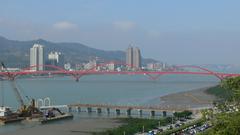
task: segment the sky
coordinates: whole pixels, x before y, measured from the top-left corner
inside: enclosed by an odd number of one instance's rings
[[[131,44],[140,48],[143,57],[147,57],[152,58],[172,64],[240,64],[240,13],[240,0],[0,0],[0,35],[9,39],[20,40],[30,40],[42,38],[43,39],[56,42],[76,42],[84,44],[91,47],[106,50],[125,50]]]

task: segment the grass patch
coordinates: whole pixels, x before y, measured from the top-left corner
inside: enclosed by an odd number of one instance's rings
[[[223,88],[219,85],[218,86],[212,87],[206,90],[207,93],[215,96],[221,99],[226,100],[230,98],[231,96],[231,95],[230,91]]]

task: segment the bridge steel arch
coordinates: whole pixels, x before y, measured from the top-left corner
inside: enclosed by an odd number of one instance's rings
[[[36,74],[40,75],[41,74],[63,74],[67,75],[74,76],[73,72],[68,71],[60,67],[53,65],[32,65],[34,66],[30,66],[25,68],[20,69],[20,71],[13,72],[9,72],[5,71],[4,72],[0,72],[0,79],[3,80],[14,80],[18,77],[24,75],[28,75],[32,74],[32,75]],[[38,71],[30,70],[35,67],[48,67],[56,70],[46,70]]]
[[[84,71],[70,71],[66,70],[61,67],[53,65],[32,65],[34,66],[30,66],[21,70],[22,71],[28,71],[30,72],[25,72],[25,74],[49,74],[49,73],[56,74],[64,74],[72,76],[76,81],[79,81],[79,78],[83,76],[84,75],[88,74],[88,72]],[[43,71],[37,71],[31,72],[31,69],[36,67],[46,67],[54,69],[56,69],[56,71],[47,70]]]
[[[234,74],[222,73],[214,72],[206,68],[205,68],[198,66],[189,65],[179,66],[175,66],[177,67],[171,71],[149,71],[143,70],[140,68],[135,67],[132,65],[127,64],[123,62],[112,61],[104,63],[98,64],[94,66],[87,70],[79,70],[69,71],[57,66],[51,65],[37,65],[31,66],[27,68],[23,68],[21,71],[13,72],[0,72],[0,76],[4,79],[9,78],[7,79],[13,80],[17,77],[22,75],[35,74],[50,74],[48,73],[55,74],[63,74],[71,76],[78,82],[79,78],[85,75],[98,74],[142,74],[148,76],[148,78],[152,80],[156,80],[160,78],[161,75],[174,74],[187,74],[206,75],[211,75],[215,76],[221,80],[225,78],[225,77],[229,77],[240,76],[240,74]],[[121,72],[115,71],[106,70],[104,71],[97,71],[96,68],[100,66],[106,66],[109,64],[113,64],[129,67],[134,69],[133,70],[127,71],[119,71]],[[177,69],[176,68],[187,68],[199,69],[204,72],[190,72],[185,71],[183,72],[177,71],[173,71]],[[48,67],[56,70],[35,71],[30,70],[34,67],[40,67],[40,66],[44,67]]]
[[[66,70],[58,66],[52,65],[46,65],[43,64],[39,65],[33,65],[26,68],[20,69],[23,71],[28,70],[28,71],[32,69],[32,68],[39,67],[46,67],[56,69],[60,71],[66,71]]]
[[[218,74],[217,73],[210,70],[209,69],[198,66],[192,65],[184,65],[182,66],[175,66],[178,68],[186,68],[199,69],[203,71],[205,71],[213,75],[214,77],[215,75],[218,79],[223,80],[224,78],[225,77]]]
[[[126,66],[131,67],[138,70],[138,71],[142,72],[146,75],[147,75],[150,80],[156,80],[160,78],[160,76],[168,74],[171,74],[169,73],[159,73],[156,75],[155,76],[151,75],[151,72],[147,72],[143,70],[140,68],[135,67],[132,65],[130,65],[126,63],[122,62],[110,61],[110,62],[98,64],[90,69],[88,70],[87,70],[86,74],[91,74],[90,72],[96,69],[97,67],[102,66],[106,66],[108,64],[112,64],[110,63]],[[176,68],[186,68],[199,69],[205,72],[209,73],[209,74],[214,76],[221,80],[223,80],[225,76],[212,71],[206,68],[200,67],[201,66],[189,65],[183,65],[181,66],[176,66]]]
[[[144,72],[144,70],[142,70],[142,69],[130,64],[124,63],[126,62],[114,61],[109,61],[109,62],[98,64],[90,69],[86,71],[88,72],[85,74],[88,74],[92,71],[96,69],[97,67],[102,66],[107,66],[109,64],[113,64],[125,66],[141,72]],[[152,75],[148,73],[143,73],[146,75],[147,75],[150,80],[157,80],[161,75],[162,74],[155,75],[157,76],[152,76]]]

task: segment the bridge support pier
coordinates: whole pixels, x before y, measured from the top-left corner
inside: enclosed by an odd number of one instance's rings
[[[139,109],[138,111],[140,116],[144,115],[143,114],[143,110]]]
[[[155,116],[155,111],[153,110],[151,111],[150,112],[150,116],[153,117]]]
[[[92,108],[90,107],[88,107],[87,110],[88,113],[91,113],[92,112]]]
[[[167,112],[165,111],[163,111],[163,117],[166,117],[167,116]]]
[[[68,112],[72,112],[72,107],[68,107]]]
[[[110,115],[110,108],[107,108],[106,111],[107,111],[107,115]]]
[[[97,114],[101,114],[102,112],[102,108],[97,108]]]
[[[130,108],[126,110],[126,112],[127,116],[131,116],[131,110],[133,109]]]
[[[76,107],[76,112],[80,113],[81,111],[81,107]]]
[[[116,109],[116,115],[120,115],[120,109]]]

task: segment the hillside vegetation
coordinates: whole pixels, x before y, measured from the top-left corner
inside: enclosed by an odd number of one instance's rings
[[[123,51],[108,51],[92,48],[87,46],[80,43],[69,43],[65,42],[59,43],[52,42],[41,39],[28,41],[20,41],[10,40],[0,36],[0,61],[2,61],[6,63],[9,67],[15,67],[13,66],[21,67],[25,67],[30,64],[29,63],[29,49],[34,45],[32,44],[37,43],[41,44],[45,46],[45,54],[47,54],[51,51],[59,51],[63,53],[65,58],[65,61],[68,62],[75,64],[76,63],[85,62],[92,58],[98,57],[107,61],[110,60],[121,61],[125,61],[125,52]],[[150,62],[155,62],[155,60],[151,59],[143,59],[143,64]]]
[[[205,132],[201,134],[204,135],[239,135],[240,133],[240,110],[239,112],[240,106],[240,77],[235,77],[233,78],[228,78],[224,80],[221,82],[221,86],[218,86],[209,90],[208,92],[212,93],[224,99],[223,101],[219,102],[216,103],[216,109],[214,109],[212,114],[207,114],[212,117],[211,121],[213,125],[214,126]]]

